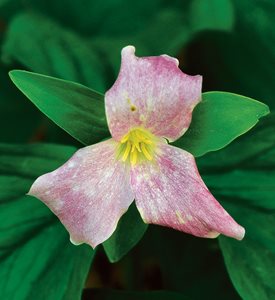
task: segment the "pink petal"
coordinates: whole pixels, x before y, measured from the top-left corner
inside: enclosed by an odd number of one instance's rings
[[[121,216],[128,208],[134,198],[130,187],[129,178],[129,172],[126,165],[115,159],[115,149],[117,144],[113,139],[83,148],[76,152],[71,159],[58,169],[52,172],[39,177],[32,186],[29,194],[41,199],[58,217],[70,233],[71,241],[75,244],[87,243],[94,247],[108,239],[114,231]]]
[[[141,126],[149,130],[156,135],[166,138],[173,141],[180,137],[188,128],[191,121],[192,110],[200,100],[201,94],[202,76],[190,76],[183,73],[178,67],[178,60],[167,55],[152,57],[145,57],[139,58],[134,55],[135,47],[129,46],[122,49],[122,61],[119,75],[113,87],[106,93],[105,98],[106,111],[109,128],[114,139],[119,140],[128,132],[130,128]]]
[[[237,224],[215,199],[209,191],[202,180],[198,172],[194,158],[191,154],[178,148],[170,146],[166,144],[161,144],[156,159],[155,163],[145,163],[134,166],[131,171],[131,183],[135,196],[137,207],[146,223],[152,223],[166,226],[195,235],[195,236],[213,238],[223,234],[238,239],[242,239],[245,233],[244,228]]]

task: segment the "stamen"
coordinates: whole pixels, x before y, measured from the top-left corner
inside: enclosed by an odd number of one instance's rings
[[[144,139],[143,141],[144,143],[150,145],[154,143],[152,141],[148,139]]]
[[[117,151],[117,155],[118,159],[120,159],[125,162],[129,159],[129,163],[133,166],[142,161],[147,160],[151,161],[153,159],[153,155],[155,148],[157,138],[148,131],[142,128],[136,128],[131,130],[121,139],[120,144]]]
[[[143,153],[148,160],[152,160],[152,156],[151,155],[146,148],[145,144],[143,143],[141,143],[141,148]]]
[[[140,153],[141,151],[139,144],[139,141],[135,140],[134,141],[134,145],[137,149]]]
[[[125,162],[128,157],[129,154],[131,149],[131,144],[129,140],[127,143],[127,145],[125,151],[122,157],[122,160]]]
[[[135,165],[137,162],[137,151],[136,150],[132,152],[131,151],[130,157],[130,161],[132,165]]]
[[[144,134],[143,136],[140,132],[136,131],[135,133],[138,139],[143,140],[144,140]]]
[[[120,142],[123,144],[124,143],[129,139],[129,134],[131,133],[129,133],[125,135]]]

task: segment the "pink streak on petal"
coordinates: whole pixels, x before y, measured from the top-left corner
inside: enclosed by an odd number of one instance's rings
[[[152,223],[170,227],[182,231],[201,237],[216,238],[220,233],[241,240],[244,236],[244,228],[237,224],[215,199],[209,191],[202,180],[198,172],[194,158],[191,154],[178,148],[170,146],[166,144],[160,144],[158,153],[154,163],[144,163],[141,165],[136,165],[131,171],[131,183],[135,196],[137,207],[146,223]]]
[[[115,230],[118,220],[128,208],[134,198],[129,181],[129,170],[126,170],[126,165],[121,163],[115,159],[115,148],[117,144],[113,139],[87,147],[82,148],[73,155],[71,159],[58,169],[52,172],[39,177],[32,186],[29,194],[41,199],[58,217],[70,233],[71,241],[75,244],[87,243],[94,247],[108,239]]]
[[[114,139],[118,140],[129,131],[130,128],[141,126],[150,130],[156,135],[167,138],[171,141],[175,140],[181,136],[189,127],[191,120],[193,109],[201,98],[201,94],[202,76],[190,76],[183,73],[178,67],[178,60],[167,55],[152,57],[135,57],[135,49],[132,45],[122,49],[122,60],[121,67],[118,78],[110,90],[105,93],[105,101],[106,113],[110,131]]]

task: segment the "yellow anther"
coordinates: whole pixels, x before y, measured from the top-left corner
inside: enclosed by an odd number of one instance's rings
[[[125,135],[120,142],[123,143],[125,143],[129,138],[129,133]]]
[[[137,162],[137,151],[136,150],[132,152],[131,151],[130,158],[131,165],[135,165]]]
[[[141,148],[142,152],[148,160],[152,160],[152,157],[146,148],[145,144],[143,143],[141,143]]]
[[[136,135],[138,139],[143,140],[145,139],[144,135],[143,135],[138,131],[136,131],[135,134]]]
[[[137,148],[137,149],[140,153],[141,151],[139,144],[139,141],[138,140],[134,140],[134,145],[133,149],[134,147]]]
[[[145,139],[144,138],[143,142],[148,145],[151,145],[153,142],[151,140]]]
[[[117,152],[117,156],[119,160],[120,158],[123,162],[129,161],[131,165],[135,165],[140,162],[148,160],[150,161],[153,160],[153,156],[156,145],[157,138],[152,134],[148,131],[142,128],[134,128],[129,131],[121,140]]]
[[[122,157],[122,160],[125,162],[127,159],[131,149],[131,144],[128,140],[127,145],[125,151]]]

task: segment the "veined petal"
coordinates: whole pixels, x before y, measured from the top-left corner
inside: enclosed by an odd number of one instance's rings
[[[178,148],[163,144],[161,144],[156,158],[155,163],[145,163],[134,166],[131,171],[131,182],[136,201],[137,207],[146,223],[152,223],[166,226],[195,235],[195,236],[213,238],[223,234],[241,240],[245,233],[244,228],[237,224],[215,199],[209,191],[202,180],[198,172],[194,158],[191,154]]]
[[[122,59],[121,68],[117,79],[113,86],[105,95],[105,102],[106,112],[109,128],[114,139],[119,140],[133,127],[143,127],[149,130],[154,134],[168,139],[173,141],[180,137],[188,128],[191,121],[192,111],[201,98],[201,94],[202,76],[190,76],[183,73],[178,67],[178,60],[167,55],[152,57],[135,57],[135,47],[129,46],[122,49]]]
[[[70,233],[71,241],[75,244],[87,243],[94,247],[108,239],[114,231],[121,216],[128,208],[134,198],[130,187],[129,178],[129,170],[126,169],[127,166],[116,159],[115,154],[117,143],[111,139],[106,141],[90,146],[81,149],[74,154],[71,159],[58,169],[42,176],[37,179],[32,186],[29,194],[38,198],[46,204],[58,217]]]

